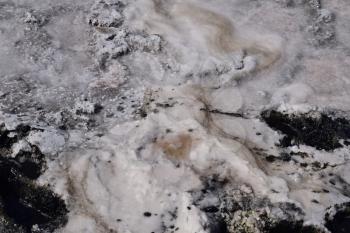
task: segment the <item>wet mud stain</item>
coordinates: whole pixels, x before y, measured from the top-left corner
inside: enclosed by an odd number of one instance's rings
[[[34,182],[42,173],[46,168],[45,157],[37,147],[32,145],[30,151],[21,151],[13,158],[8,156],[11,146],[16,142],[28,134],[31,129],[28,127],[19,126],[12,132],[15,136],[9,138],[10,132],[2,127],[0,133],[1,142],[0,151],[0,232],[9,232],[7,233],[18,232],[28,233],[35,232],[52,232],[67,222],[67,215],[68,211],[66,207],[65,202],[61,199],[47,187],[43,186],[37,186]]]
[[[286,114],[273,110],[268,110],[261,113],[262,119],[266,122],[268,126],[277,131],[280,131],[284,136],[280,142],[280,147],[287,147],[301,144],[310,146],[320,150],[330,151],[342,147],[341,140],[345,140],[345,144],[350,138],[350,121],[344,118],[334,118],[324,113],[313,112],[302,114]]]
[[[186,159],[191,150],[192,144],[193,144],[193,140],[191,136],[187,134],[178,134],[180,135],[172,136],[163,139],[159,139],[156,143],[156,146],[160,148],[164,153],[165,155],[171,159],[179,160]]]

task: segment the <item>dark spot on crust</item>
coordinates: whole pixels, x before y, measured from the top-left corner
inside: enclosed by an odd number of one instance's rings
[[[103,106],[102,105],[97,103],[97,104],[94,105],[94,113],[96,114],[100,113],[103,109]]]
[[[151,217],[152,215],[152,213],[148,212],[144,212],[143,216],[144,215],[146,217]]]
[[[272,155],[268,155],[265,159],[269,162],[271,162],[271,163],[275,161],[277,157]]]

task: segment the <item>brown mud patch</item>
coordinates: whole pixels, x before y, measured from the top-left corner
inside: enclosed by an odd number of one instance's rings
[[[191,135],[187,134],[178,134],[180,135],[171,136],[161,139],[160,139],[155,142],[155,146],[163,151],[163,152],[169,159],[182,160],[186,159],[188,156],[191,150],[193,143],[193,139]]]

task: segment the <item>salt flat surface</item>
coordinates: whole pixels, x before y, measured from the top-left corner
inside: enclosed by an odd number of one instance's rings
[[[341,147],[326,151],[294,140],[287,148],[280,145],[283,134],[268,126],[261,118],[262,111],[272,109],[288,114],[303,114],[315,111],[315,120],[321,112],[336,118],[349,119],[350,99],[350,31],[349,24],[350,4],[345,0],[324,1],[306,0],[90,0],[81,1],[11,0],[0,2],[0,119],[6,129],[14,131],[19,124],[31,125],[31,132],[12,145],[8,157],[13,157],[35,145],[46,157],[47,168],[35,183],[47,186],[64,200],[69,211],[67,222],[55,231],[68,233],[87,232],[149,233],[178,232],[184,233],[225,232],[267,232],[258,224],[283,220],[318,226],[320,232],[335,232],[325,228],[327,208],[350,201],[349,145],[345,136],[339,141]],[[38,225],[33,227],[30,232],[43,232]]]

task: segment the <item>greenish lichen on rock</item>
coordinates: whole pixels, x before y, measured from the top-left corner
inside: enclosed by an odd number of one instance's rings
[[[261,197],[255,194],[252,188],[245,184],[233,186],[226,180],[220,180],[217,176],[213,176],[204,182],[206,183],[204,190],[193,192],[194,200],[194,205],[198,207],[205,212],[209,220],[209,228],[211,233],[297,233],[325,233],[321,227],[312,225],[305,225],[304,220],[305,212],[293,203],[287,202],[272,203],[267,197]]]

